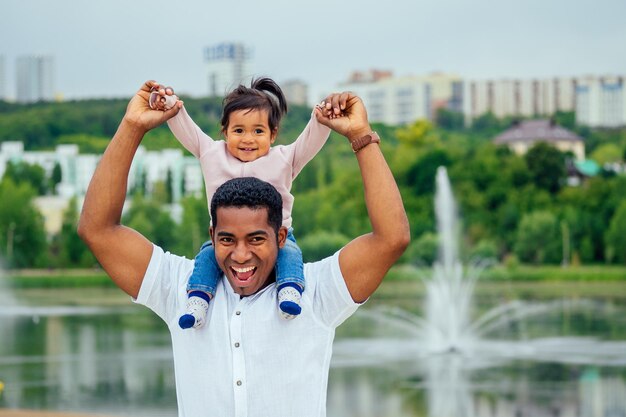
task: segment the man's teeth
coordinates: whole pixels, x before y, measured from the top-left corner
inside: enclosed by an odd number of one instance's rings
[[[255,269],[255,267],[253,266],[249,267],[243,268],[238,268],[232,267],[232,269],[236,271],[238,273],[243,273],[251,271]]]

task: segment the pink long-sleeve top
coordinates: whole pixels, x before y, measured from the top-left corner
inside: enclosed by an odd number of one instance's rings
[[[253,161],[243,162],[231,155],[227,149],[226,142],[222,140],[214,140],[206,134],[196,125],[183,107],[176,116],[168,120],[168,126],[181,144],[199,160],[204,179],[209,207],[213,195],[218,187],[226,181],[238,177],[255,177],[270,183],[275,187],[282,196],[283,204],[283,226],[289,228],[293,224],[291,215],[294,199],[290,191],[293,181],[303,168],[319,151],[324,145],[330,134],[330,129],[318,122],[313,113],[304,130],[294,142],[288,145],[277,145],[271,147],[268,154]]]

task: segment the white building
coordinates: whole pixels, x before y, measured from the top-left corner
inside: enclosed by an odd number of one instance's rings
[[[340,86],[342,90],[349,90],[361,97],[368,110],[368,115],[371,121],[395,125],[402,125],[411,123],[419,119],[432,119],[432,86],[422,78],[413,76],[401,77],[393,77],[391,72],[377,71],[371,71],[366,75],[359,73],[354,73],[348,81]]]
[[[16,62],[16,101],[22,103],[31,103],[41,101],[52,101],[54,98],[54,60],[53,56],[19,56]]]
[[[41,166],[49,178],[56,164],[61,167],[62,178],[55,191],[61,197],[67,199],[74,197],[83,198],[101,155],[91,154],[79,154],[78,146],[73,144],[57,145],[54,151],[24,151],[23,142],[7,141],[0,144],[0,179],[4,173],[8,162],[35,164]],[[145,188],[147,195],[151,194],[157,182],[167,182],[170,175],[172,186],[172,198],[175,203],[184,195],[192,194],[197,195],[202,194],[203,182],[199,164],[195,157],[183,155],[182,149],[166,149],[159,151],[147,151],[144,147],[140,146],[133,161],[129,175],[128,190],[138,187]]]
[[[593,127],[615,127],[626,126],[626,89],[624,82],[626,77],[622,76],[613,76],[611,77],[587,77],[579,80],[576,89],[576,111],[577,123]]]
[[[289,81],[281,82],[280,86],[284,93],[287,99],[288,105],[308,105],[308,85],[304,82],[300,80],[287,80]]]
[[[241,83],[248,83],[253,74],[251,69],[252,49],[240,43],[223,43],[205,48],[204,53],[204,58],[207,63],[208,95],[222,97],[228,92]]]
[[[4,175],[8,162],[35,164],[41,166],[49,178],[56,164],[61,167],[62,178],[55,191],[57,195],[39,196],[34,201],[35,205],[44,217],[46,230],[49,235],[57,234],[60,229],[63,213],[67,208],[70,199],[75,196],[80,205],[83,200],[89,184],[101,155],[91,154],[79,154],[78,146],[73,144],[57,145],[54,151],[24,151],[23,143],[15,141],[0,142],[0,178]],[[138,188],[144,189],[149,196],[154,190],[157,182],[167,183],[171,180],[172,199],[174,203],[169,209],[174,219],[180,221],[182,210],[178,202],[185,195],[202,196],[204,184],[199,163],[194,156],[184,156],[181,149],[166,149],[159,151],[147,151],[144,147],[140,146],[132,163],[128,183],[128,191]]]
[[[557,111],[571,111],[575,110],[576,93],[575,95],[577,79],[571,78],[551,78],[542,80],[520,79],[482,80],[471,80],[463,82],[462,104],[462,110],[468,122],[488,112],[492,113],[498,117],[512,116],[531,117],[553,114]]]
[[[547,119],[539,120],[524,120],[515,124],[511,127],[497,136],[493,142],[498,145],[502,145],[506,146],[518,155],[525,155],[532,147],[541,142],[546,143],[556,148],[562,152],[571,152],[577,161],[585,161],[585,146],[584,139],[572,132],[554,123]]]

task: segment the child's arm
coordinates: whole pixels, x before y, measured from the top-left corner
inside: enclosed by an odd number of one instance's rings
[[[287,146],[291,152],[293,172],[292,173],[294,179],[304,167],[321,149],[326,142],[330,134],[331,129],[320,123],[313,112],[311,118],[303,131],[299,136],[294,143]]]
[[[185,107],[182,107],[176,116],[167,121],[169,128],[182,145],[198,159],[204,152],[203,147],[209,146],[213,141],[210,137],[203,132],[193,121],[186,111]],[[150,91],[148,103],[151,109],[158,110],[167,111],[173,107],[179,102],[182,103],[174,93],[173,87],[166,87],[156,84]]]
[[[198,159],[205,151],[205,149],[213,143],[213,139],[201,130],[190,117],[184,106],[183,106],[175,117],[168,120],[167,123],[170,129],[179,142],[190,152]]]

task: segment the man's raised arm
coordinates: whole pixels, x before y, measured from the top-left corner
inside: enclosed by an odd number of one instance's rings
[[[129,103],[124,117],[117,131],[108,146],[95,171],[87,191],[78,227],[78,234],[87,244],[104,269],[119,287],[133,297],[137,297],[141,283],[152,254],[152,244],[146,238],[136,231],[120,224],[122,210],[126,194],[129,170],[136,151],[146,132],[162,123],[177,113],[181,106],[181,102],[166,112],[149,109],[148,98],[152,87],[159,85],[155,82],[147,81]]]
[[[356,238],[343,248],[339,257],[340,268],[353,300],[357,302],[363,302],[376,290],[389,269],[403,253],[410,241],[410,231],[407,217],[397,185],[378,144],[369,144],[355,153],[363,180],[366,206],[372,227],[372,232]],[[347,138],[351,143],[364,137],[372,132],[367,116],[366,110],[360,98],[350,93],[330,95],[325,101],[325,107],[315,110],[319,121]]]

